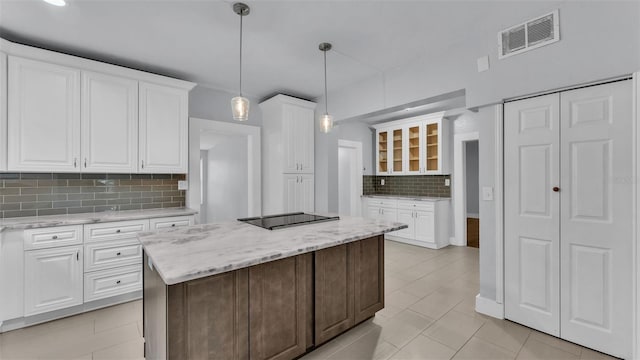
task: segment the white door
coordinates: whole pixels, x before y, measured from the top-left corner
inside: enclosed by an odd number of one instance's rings
[[[75,172],[79,170],[80,138],[80,71],[74,69],[52,64],[10,56],[8,60],[9,64],[8,85],[8,171]]]
[[[311,213],[315,212],[315,205],[314,198],[315,200],[314,191],[314,175],[300,175],[300,183],[298,184],[300,191],[300,201],[301,211],[307,213]]]
[[[552,189],[560,185],[559,148],[559,93],[505,104],[504,112],[505,227],[505,317],[528,326],[556,336],[560,336],[559,321],[559,220],[559,194]]]
[[[415,240],[421,241],[432,242],[436,243],[435,234],[435,219],[434,212],[430,211],[415,211]]]
[[[83,287],[82,246],[69,246],[57,248],[26,251],[24,255],[25,259],[25,316],[28,316],[81,304],[83,300]]]
[[[82,138],[81,144],[82,166],[82,172],[90,172],[133,173],[137,172],[138,138],[138,81],[86,71],[82,73],[82,114],[81,118]]]
[[[406,209],[398,209],[397,214],[397,222],[407,224],[408,228],[397,231],[391,234],[393,235],[411,239],[413,239],[415,235],[415,211]]]
[[[561,207],[560,258],[561,289],[560,324],[562,338],[623,358],[632,358],[632,325],[633,219],[633,150],[632,81],[624,81],[561,93],[561,139],[560,144],[562,178],[560,188]]]
[[[187,173],[187,142],[188,120],[188,95],[185,90],[152,84],[139,82],[139,149],[140,161],[139,172],[146,173]]]
[[[299,124],[296,120],[296,107],[292,105],[286,104],[282,106],[282,142],[284,159],[283,160],[283,172],[288,173],[294,173],[300,171],[300,167],[298,155],[296,153],[299,142],[298,136],[299,132]]]
[[[284,185],[283,192],[283,201],[284,207],[283,212],[288,213],[301,211],[298,204],[299,192],[299,182],[300,176],[293,174],[285,174],[283,184]],[[264,214],[267,215],[273,215],[271,214]]]

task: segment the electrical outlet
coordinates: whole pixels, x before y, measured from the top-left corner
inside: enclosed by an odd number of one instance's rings
[[[385,185],[385,179],[381,179],[380,184],[381,185]]]
[[[178,190],[188,190],[188,181],[178,181]]]
[[[450,179],[445,179],[444,185],[448,187],[450,186]]]

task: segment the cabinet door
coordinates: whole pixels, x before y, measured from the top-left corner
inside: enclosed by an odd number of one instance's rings
[[[440,122],[436,121],[434,122],[428,122],[424,124],[425,144],[425,154],[426,172],[430,174],[441,173],[441,156],[440,156],[442,144],[440,135],[441,131]]]
[[[354,308],[354,292],[353,264],[350,254],[350,243],[321,250],[315,252],[315,346],[319,345],[347,330],[355,324]]]
[[[381,208],[377,206],[368,206],[367,209],[367,217],[369,218],[376,219],[380,219],[381,217]]]
[[[404,174],[404,168],[405,170],[404,161],[404,132],[402,128],[397,128],[390,131],[391,137],[391,143],[388,145],[391,146],[392,152],[392,158],[393,162],[389,163],[391,166],[391,174],[399,175]]]
[[[74,69],[52,64],[9,56],[8,107],[8,171],[74,172],[79,170],[80,138],[80,71]]]
[[[399,209],[397,213],[397,222],[403,223],[408,225],[408,228],[397,231],[392,234],[398,236],[408,238],[414,238],[415,234],[415,228],[414,223],[415,221],[414,216],[415,212],[413,210],[403,209]]]
[[[83,287],[82,246],[71,246],[40,250],[25,251],[25,316],[28,316],[81,304],[83,300]]]
[[[0,145],[0,171],[7,171],[7,97],[7,57],[5,53],[0,52],[0,139],[2,139],[2,143]]]
[[[311,274],[307,273],[307,261],[311,261],[310,254],[297,256],[270,262],[255,266],[249,268],[249,314],[250,358],[258,360],[266,359],[279,360],[292,359],[306,352],[307,312],[312,310],[307,308],[307,295],[307,282],[312,281]]]
[[[300,177],[299,175],[291,174],[285,174],[283,183],[283,202],[284,206],[283,211],[285,213],[301,211],[298,200],[300,191],[298,186]]]
[[[382,208],[381,209],[381,214],[380,219],[387,221],[391,221],[393,222],[397,221],[397,213],[398,213],[397,209],[393,208],[388,208],[384,207]]]
[[[314,179],[314,175],[300,175],[301,182],[299,183],[300,195],[300,205],[303,212],[315,212],[315,207],[314,202],[315,196]]]
[[[298,124],[297,131],[298,131],[297,138],[299,143],[296,152],[298,155],[298,161],[300,165],[300,171],[304,173],[314,173],[314,111],[311,109],[301,107],[297,109],[298,116],[297,120]]]
[[[424,148],[423,138],[421,130],[421,125],[419,122],[418,124],[407,126],[405,131],[406,135],[406,143],[405,162],[406,166],[405,173],[408,174],[415,175],[423,173],[424,163],[423,146]]]
[[[435,219],[434,212],[428,211],[415,211],[415,240],[433,242],[435,242]]]
[[[353,265],[354,293],[354,304],[355,324],[359,323],[375,315],[376,312],[384,308],[384,236],[378,236],[348,244],[350,247],[350,254]]]
[[[81,143],[82,167],[82,172],[112,172],[131,173],[137,171],[138,140],[138,81],[91,72],[82,72],[82,139]]]
[[[282,108],[282,128],[283,164],[283,172],[288,173],[293,173],[298,172],[300,168],[298,155],[296,153],[299,141],[297,138],[299,131],[299,124],[296,120],[296,109],[294,105],[285,104]]]
[[[392,152],[389,151],[388,145],[390,138],[389,131],[385,130],[377,130],[376,155],[376,161],[377,165],[376,172],[377,175],[386,175],[390,174],[390,169],[389,164],[392,163]]]
[[[188,95],[186,91],[174,88],[141,82],[139,86],[139,127],[140,131],[139,142],[140,167],[138,172],[147,173],[187,173],[187,159],[188,103]]]

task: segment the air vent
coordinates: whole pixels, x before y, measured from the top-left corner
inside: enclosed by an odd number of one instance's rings
[[[537,18],[511,27],[502,31],[498,34],[499,50],[499,57],[500,59],[527,51],[546,45],[553,43],[559,40],[559,23],[558,10]]]

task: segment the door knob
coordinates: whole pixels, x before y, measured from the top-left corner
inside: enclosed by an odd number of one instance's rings
[[[560,190],[560,188],[558,187],[553,187],[552,191],[553,190],[555,192],[559,192]]]

